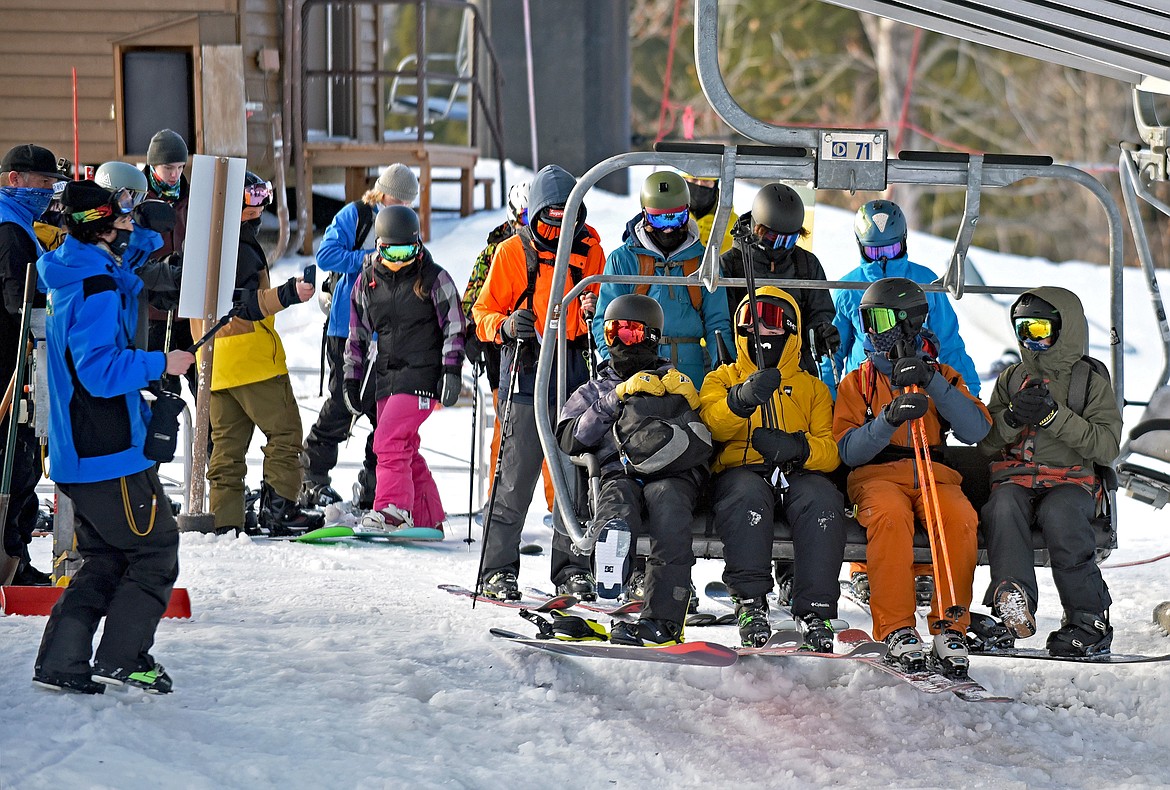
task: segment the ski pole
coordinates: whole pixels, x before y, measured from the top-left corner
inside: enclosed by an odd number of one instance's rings
[[[15,460],[14,456],[20,422],[20,403],[28,361],[28,339],[31,327],[32,308],[36,291],[37,271],[34,263],[30,262],[27,267],[21,316],[17,345],[16,365],[13,376],[12,396],[2,470],[0,474],[0,546],[3,539],[11,495],[11,486]],[[0,584],[8,584],[10,575],[16,571],[16,565],[0,551]]]
[[[470,549],[470,544],[474,542],[472,535],[472,526],[474,511],[474,496],[477,434],[479,430],[478,420],[479,418],[478,411],[480,396],[478,384],[481,370],[480,362],[474,362],[473,367],[473,389],[471,445],[469,463],[468,521],[468,535],[465,541]]]

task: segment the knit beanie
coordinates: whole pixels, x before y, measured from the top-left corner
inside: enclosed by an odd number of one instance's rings
[[[184,162],[188,160],[188,148],[182,137],[171,129],[164,129],[157,132],[150,141],[147,153],[147,164],[152,166]]]
[[[402,163],[396,163],[387,167],[378,178],[375,184],[375,189],[390,197],[403,202],[409,206],[418,196],[419,186],[417,178],[411,169]]]

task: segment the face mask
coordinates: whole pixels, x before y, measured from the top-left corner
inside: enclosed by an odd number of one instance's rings
[[[255,219],[243,221],[241,225],[243,229],[254,237],[258,235],[262,222],[261,218],[255,218]]]
[[[693,215],[700,217],[705,216],[712,211],[716,203],[718,195],[718,188],[701,186],[690,183],[689,185],[690,199],[689,205]]]
[[[106,244],[116,257],[120,257],[126,252],[131,238],[131,231],[123,229],[116,229],[116,237],[111,241]]]
[[[790,335],[767,335],[761,336],[759,346],[762,353],[762,368],[770,368],[778,366],[789,336]],[[753,362],[756,358],[754,339],[749,341],[749,348]]]
[[[610,347],[611,364],[618,375],[624,379],[644,370],[656,369],[658,365],[657,349],[642,344],[635,346],[628,346],[616,344]]]
[[[38,220],[48,207],[54,196],[54,191],[50,188],[14,187],[3,187],[1,191],[31,213],[33,221]]]
[[[880,334],[870,334],[869,337],[873,346],[874,350],[880,353],[887,353],[893,349],[899,342],[907,338],[908,336],[903,326],[899,324],[893,328]]]
[[[667,231],[651,228],[647,228],[648,235],[658,248],[659,250],[668,255],[678,249],[689,235],[682,229]]]

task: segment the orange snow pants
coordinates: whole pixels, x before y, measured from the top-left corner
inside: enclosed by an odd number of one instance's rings
[[[913,549],[913,540],[916,524],[925,525],[923,492],[912,474],[897,474],[908,466],[900,463],[895,465],[880,464],[860,467],[849,476],[847,487],[849,498],[858,506],[857,519],[867,533],[867,560],[874,639],[881,640],[896,629],[916,625]],[[973,579],[977,556],[977,513],[960,489],[958,472],[936,463],[934,469],[942,521],[957,605],[964,607],[964,613],[956,622],[955,629],[965,634],[970,619]],[[950,596],[944,571],[935,568],[935,583],[944,601]],[[929,616],[932,634],[942,631],[933,624],[939,619],[937,594]]]

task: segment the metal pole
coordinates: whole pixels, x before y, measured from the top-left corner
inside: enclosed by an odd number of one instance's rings
[[[539,170],[538,148],[535,103],[534,76],[534,66],[531,27],[531,17],[529,0],[523,0],[524,29],[527,72],[527,84],[529,111],[530,139],[531,143],[531,167],[534,172]]]

